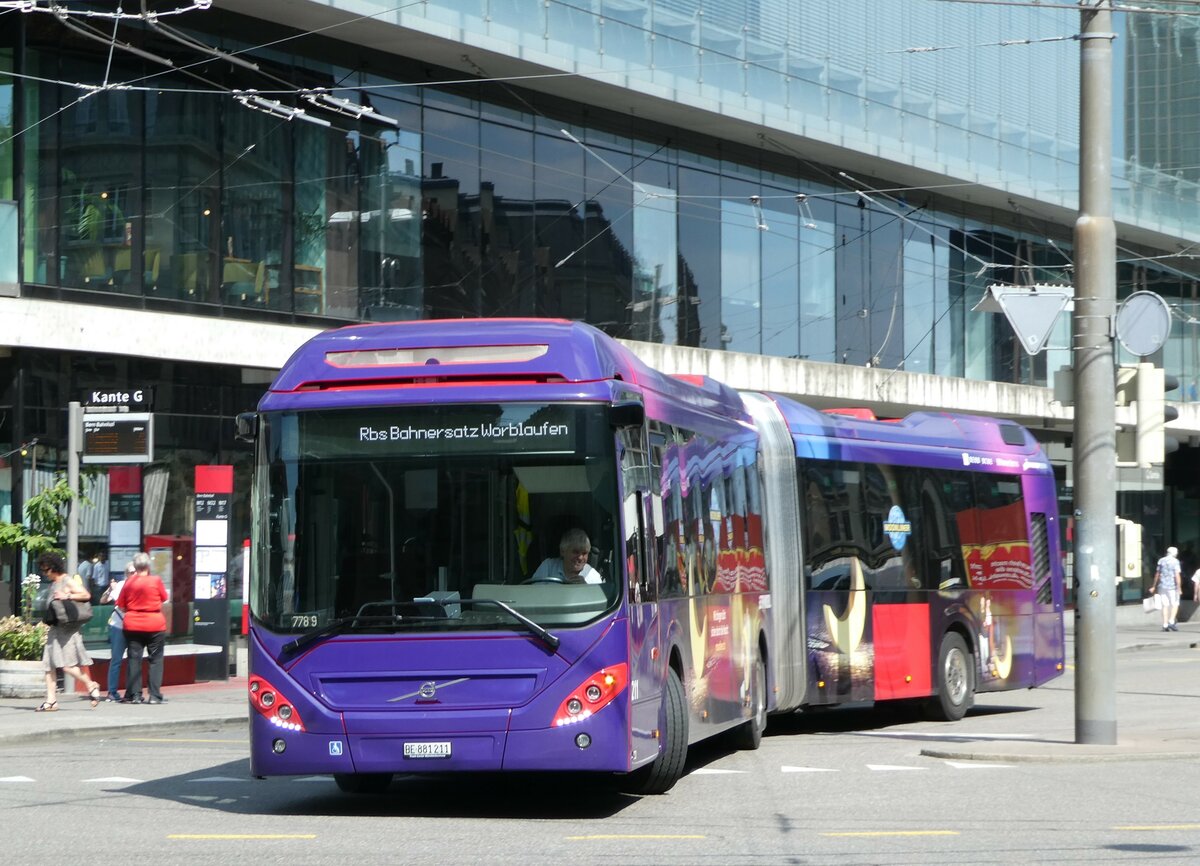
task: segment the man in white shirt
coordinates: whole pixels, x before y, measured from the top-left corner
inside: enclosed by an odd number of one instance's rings
[[[1181,566],[1177,556],[1178,551],[1175,546],[1167,547],[1167,554],[1158,560],[1154,579],[1149,592],[1160,597],[1159,603],[1162,614],[1162,631],[1179,631],[1176,622],[1180,599],[1182,584]]]
[[[603,582],[603,576],[586,562],[591,552],[590,540],[584,531],[576,528],[567,530],[561,538],[559,548],[560,558],[546,558],[531,576],[531,582],[557,582],[579,584],[599,584]]]

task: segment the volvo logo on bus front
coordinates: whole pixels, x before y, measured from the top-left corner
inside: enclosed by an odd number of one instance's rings
[[[421,684],[417,690],[389,699],[388,702],[398,702],[413,697],[417,703],[437,702],[438,690],[469,680],[468,676],[439,683],[435,681],[427,681]]]

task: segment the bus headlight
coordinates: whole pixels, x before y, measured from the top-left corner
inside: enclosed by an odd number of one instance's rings
[[[562,726],[576,723],[588,718],[611,702],[624,691],[628,683],[628,663],[621,663],[600,670],[583,680],[561,703],[552,721],[552,726]]]

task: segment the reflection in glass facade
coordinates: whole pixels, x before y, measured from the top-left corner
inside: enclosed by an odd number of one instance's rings
[[[322,324],[462,316],[560,316],[587,320],[615,335],[646,341],[1027,384],[1046,384],[1068,358],[1065,318],[1043,355],[1027,357],[1002,318],[970,312],[989,283],[1072,282],[1069,228],[1016,206],[996,211],[955,200],[959,191],[900,189],[858,197],[832,166],[764,137],[756,149],[572,102],[570,86],[552,99],[508,84],[409,86],[414,77],[462,78],[397,58],[384,65],[342,45],[293,42],[255,51],[241,19],[189,15],[198,39],[252,56],[260,71],[214,62],[195,75],[118,52],[111,63],[100,45],[72,42],[52,16],[32,15],[0,47],[0,70],[12,68],[19,35],[22,79],[0,79],[0,125],[11,131],[0,146],[0,194],[18,199],[22,219],[20,281],[31,291],[89,292],[152,308]],[[883,153],[878,165],[935,166],[941,174],[1071,207],[1077,182],[1077,50],[1051,41],[1077,26],[1075,17],[1041,9],[910,3],[665,0],[434,0],[398,11],[396,22],[413,30],[452,25],[471,41],[541,51],[546,61],[617,73],[629,91],[683,100],[815,142]],[[1156,225],[1196,200],[1190,105],[1200,88],[1161,40],[1190,45],[1191,23],[1164,16],[1129,17],[1122,69],[1126,128],[1118,205],[1137,203],[1121,220]],[[1118,291],[1153,288],[1182,310],[1194,309],[1196,288],[1187,264],[1122,253]],[[253,110],[233,96],[264,88],[264,76],[280,87],[317,88],[372,110],[361,118],[322,109],[292,93],[279,97],[321,124]],[[1184,381],[1180,399],[1200,399],[1198,329],[1182,316],[1159,360]],[[131,25],[131,40],[171,57],[176,48]],[[74,82],[143,81],[154,85],[107,90],[80,89]],[[1005,35],[1044,41],[1003,49],[993,43]]]

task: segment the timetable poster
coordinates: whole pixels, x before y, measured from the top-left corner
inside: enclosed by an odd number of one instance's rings
[[[223,598],[225,574],[228,564],[229,529],[233,486],[233,466],[197,466],[195,485],[195,558],[194,567],[196,599]]]

